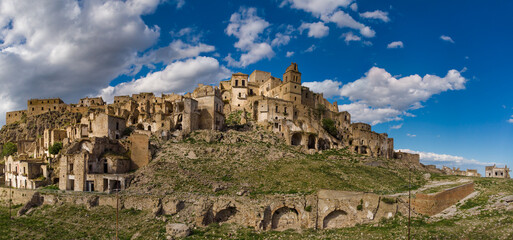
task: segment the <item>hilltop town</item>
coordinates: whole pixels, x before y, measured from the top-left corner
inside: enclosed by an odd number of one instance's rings
[[[444,168],[420,164],[419,155],[394,150],[394,140],[385,133],[375,133],[369,124],[352,122],[349,112],[339,112],[337,102],[330,103],[321,93],[316,93],[302,85],[301,73],[297,64],[292,63],[280,79],[267,72],[256,70],[249,74],[237,73],[217,86],[200,85],[193,91],[184,95],[141,93],[130,96],[115,96],[113,103],[107,103],[100,97],[85,97],[75,104],[68,104],[58,98],[27,100],[27,109],[6,113],[6,124],[0,132],[0,140],[5,153],[0,170],[4,187],[36,190],[14,193],[20,203],[30,200],[20,211],[20,216],[34,206],[70,202],[88,207],[103,206],[117,207],[120,201],[123,208],[151,211],[155,216],[176,215],[175,221],[186,222],[190,225],[201,226],[224,222],[235,223],[261,230],[278,230],[307,228],[324,229],[339,228],[365,223],[377,223],[382,217],[387,219],[406,214],[409,201],[403,193],[405,180],[413,173],[413,182],[419,192],[413,204],[418,214],[434,215],[474,192],[474,184],[466,180],[445,183],[455,188],[437,197],[420,193],[420,188],[435,176],[482,177],[475,169]],[[486,177],[509,178],[509,168],[486,167]],[[122,200],[116,200],[110,195],[94,195],[98,193],[120,192],[124,194]],[[60,190],[63,194],[45,193],[46,189]],[[88,191],[90,195],[67,195]],[[4,200],[9,195],[5,192],[0,194]]]
[[[297,64],[293,63],[285,71],[282,79],[274,77],[271,73],[257,70],[250,74],[234,73],[229,81],[223,81],[217,86],[200,85],[192,92],[184,95],[170,94],[163,94],[159,97],[151,93],[142,93],[129,96],[114,96],[114,103],[108,104],[100,97],[82,99],[76,104],[66,104],[60,98],[48,99],[28,99],[26,110],[7,112],[6,117],[6,125],[22,124],[26,118],[52,112],[59,114],[79,114],[64,126],[43,129],[43,132],[14,139],[18,146],[18,157],[11,156],[6,162],[7,172],[15,172],[12,167],[22,162],[30,172],[28,177],[7,174],[6,178],[10,186],[33,189],[43,185],[40,176],[57,182],[61,190],[90,191],[110,191],[117,186],[123,189],[127,182],[125,174],[148,164],[151,159],[151,148],[148,139],[155,137],[167,140],[173,138],[182,138],[196,130],[224,130],[229,125],[242,125],[250,122],[283,138],[288,145],[301,146],[306,150],[312,152],[330,149],[348,148],[352,152],[372,157],[403,158],[419,163],[419,155],[398,152],[394,152],[394,141],[387,134],[373,132],[370,125],[363,123],[351,123],[351,115],[347,112],[339,112],[337,101],[332,104],[325,99],[322,93],[315,93],[301,85],[301,76]],[[63,143],[63,151],[57,158],[59,175],[50,176],[46,166],[49,157],[54,157],[48,150],[56,143]]]

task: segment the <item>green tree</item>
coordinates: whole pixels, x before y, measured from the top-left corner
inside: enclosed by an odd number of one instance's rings
[[[2,156],[8,156],[14,154],[16,151],[17,153],[17,145],[11,142],[7,142],[3,147],[2,152]]]
[[[324,118],[322,121],[322,125],[325,130],[330,134],[335,137],[338,138],[338,131],[335,125],[335,121],[332,121],[334,120],[328,118]]]
[[[53,155],[57,154],[61,151],[62,147],[63,147],[62,142],[57,142],[55,143],[51,146],[49,148],[49,153]]]

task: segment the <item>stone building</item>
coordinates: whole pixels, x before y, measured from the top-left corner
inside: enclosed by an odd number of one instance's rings
[[[7,112],[6,115],[6,124],[10,124],[21,121],[23,117],[26,117],[27,111],[25,110],[19,110],[21,111],[17,111]]]
[[[92,112],[87,116],[82,117],[81,122],[81,126],[86,125],[88,130],[88,137],[102,137],[106,136],[111,139],[120,139],[126,126],[126,121],[124,118],[107,114],[102,112],[96,113]]]
[[[49,176],[47,166],[41,159],[31,159],[26,155],[19,155],[15,157],[11,156],[5,158],[5,184],[14,188],[34,189],[38,187],[46,185],[48,182],[48,178]]]
[[[33,116],[53,111],[60,111],[68,109],[68,105],[63,102],[60,98],[50,98],[48,99],[32,99],[28,100],[27,109],[27,116]]]
[[[106,137],[100,138],[96,137],[95,137],[74,142],[64,150],[60,158],[59,165],[59,189],[63,190],[82,191],[88,191],[111,192],[115,190],[125,189],[127,173],[131,168],[131,161],[127,154],[127,149],[117,141]]]
[[[494,164],[493,166],[486,166],[485,169],[485,177],[498,178],[505,178],[509,179],[510,177],[510,173],[509,175],[510,170],[507,166],[507,164],[504,168],[500,168],[498,167]]]
[[[453,167],[452,169],[448,167],[444,166],[441,169],[443,173],[444,173],[447,175],[468,176],[473,177],[481,177],[481,173],[480,175],[477,171],[477,169],[467,169],[464,171],[459,169],[461,168],[457,167],[459,168]]]

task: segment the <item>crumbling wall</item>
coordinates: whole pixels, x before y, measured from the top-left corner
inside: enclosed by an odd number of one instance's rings
[[[431,216],[436,214],[442,211],[448,207],[456,203],[474,191],[474,182],[446,190],[439,193],[433,194],[427,194],[417,193],[415,198],[412,203],[413,209],[415,212]]]

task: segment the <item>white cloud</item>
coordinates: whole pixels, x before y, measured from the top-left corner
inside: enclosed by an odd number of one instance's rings
[[[441,38],[443,41],[452,42],[450,43],[455,43],[451,37],[445,35],[441,35],[443,36],[440,36],[440,40]]]
[[[422,77],[418,75],[414,75],[398,78],[393,76],[385,70],[377,67],[373,67],[361,78],[355,81],[348,83],[337,89],[339,93],[338,97],[347,98],[353,103],[338,106],[341,111],[347,111],[351,113],[354,120],[375,124],[391,121],[401,120],[403,116],[413,117],[415,116],[407,111],[424,107],[421,104],[436,94],[451,90],[460,90],[465,88],[466,79],[456,70],[450,70],[445,77],[441,77],[429,74]],[[331,84],[330,80],[325,80],[326,84]],[[332,88],[337,88],[332,84]],[[335,91],[330,88],[330,92]],[[321,84],[324,82],[320,82],[316,84]]]
[[[467,159],[463,157],[445,154],[439,154],[430,152],[426,152],[416,151],[408,149],[398,149],[397,151],[405,152],[415,154],[420,154],[420,161],[424,164],[434,164],[438,166],[444,165],[448,165],[449,167],[456,166],[479,167],[497,164],[493,162],[483,162],[473,159]]]
[[[418,108],[421,102],[425,101],[435,94],[450,90],[459,90],[465,88],[466,79],[456,70],[450,70],[445,77],[440,77],[428,74],[423,77],[416,75],[412,75],[404,77],[398,79],[394,77],[383,68],[373,67],[366,73],[364,77],[343,86],[341,90],[341,96],[348,97],[352,102],[356,101],[367,104],[373,107],[390,107],[400,110],[406,110],[412,108]]]
[[[292,8],[299,9],[309,12],[318,17],[319,16],[332,13],[340,7],[346,7],[354,1],[352,0],[285,0],[282,2],[282,6],[290,3]]]
[[[513,123],[513,116],[512,114],[509,120],[508,118],[508,121],[509,123]]]
[[[356,2],[350,5],[351,10],[355,11],[355,13],[358,9],[358,6]]]
[[[323,22],[318,22],[314,23],[302,23],[300,27],[299,26],[299,30],[302,34],[302,31],[308,29],[308,35],[309,37],[320,38],[327,36],[329,33],[329,27],[325,26]]]
[[[312,52],[317,48],[314,44],[312,45],[307,49],[303,51],[306,53],[307,52]]]
[[[275,54],[271,47],[268,43],[260,41],[260,36],[270,24],[268,22],[256,15],[256,8],[241,8],[239,11],[231,15],[230,22],[225,31],[228,36],[234,36],[239,39],[233,46],[244,52],[238,61],[234,59],[229,54],[225,59],[230,66],[245,67],[251,64],[259,61],[264,58],[272,58]]]
[[[389,22],[390,20],[388,16],[388,12],[380,11],[381,10],[376,10],[372,12],[368,12],[360,13],[360,16],[364,18],[372,19],[376,19],[381,20],[384,22]]]
[[[366,104],[357,102],[353,103],[341,105],[338,105],[339,111],[346,111],[350,113],[352,121],[357,122],[365,122],[374,125],[385,122],[392,121],[398,121],[403,119],[399,116],[403,113],[400,111],[389,107],[379,108],[375,108],[371,107]]]
[[[391,126],[390,129],[398,129],[402,128],[403,124],[404,123],[399,123],[401,124]]]
[[[185,0],[175,0],[177,5],[177,9],[178,9],[182,8],[185,4]]]
[[[342,37],[343,37],[345,42],[347,43],[345,44],[349,44],[349,42],[354,41],[359,41],[362,39],[359,36],[355,35],[351,32],[349,32],[342,34],[341,38]]]
[[[314,92],[323,93],[325,98],[330,98],[339,95],[339,90],[343,83],[339,82],[328,79],[321,82],[316,81],[310,82],[303,82],[303,84],[302,85],[307,87]]]
[[[105,88],[100,91],[100,95],[107,101],[112,101],[113,97],[120,95],[128,95],[141,92],[153,92],[158,94],[163,93],[183,93],[194,89],[198,83],[209,84],[216,84],[221,80],[230,77],[230,71],[224,67],[220,65],[216,59],[209,57],[198,57],[194,58],[190,58],[186,60],[176,61],[167,66],[161,71],[149,73],[146,76],[139,79],[119,84],[113,87],[111,86]]]
[[[406,135],[409,137],[413,137],[412,138],[417,136],[414,134],[407,133]]]
[[[403,42],[401,41],[396,41],[389,43],[387,46],[388,49],[397,48],[403,48],[404,46]]]
[[[7,111],[26,108],[26,100],[31,97],[38,98],[60,96],[67,102],[77,101],[80,97],[96,93],[100,89],[106,87],[110,81],[120,75],[133,72],[133,65],[137,60],[138,53],[144,52],[155,43],[160,35],[158,26],[148,27],[141,18],[142,14],[152,13],[161,1],[156,0],[98,1],[80,1],[69,0],[39,1],[5,0],[0,2],[0,82],[3,86],[0,92],[0,111],[3,115]],[[2,124],[5,118],[0,118]]]
[[[342,28],[347,27],[353,29],[359,30],[361,35],[365,36],[366,37],[371,38],[375,36],[375,31],[373,30],[369,27],[355,20],[348,14],[343,11],[337,11],[330,15],[326,15],[321,18],[326,22],[331,22],[336,23],[337,27]]]
[[[154,63],[161,63],[168,64],[176,60],[199,56],[201,54],[215,51],[215,47],[207,44],[199,43],[196,45],[189,44],[184,42],[180,40],[175,40],[168,45],[168,46],[156,49],[157,50],[150,51],[140,58],[136,60],[135,67],[136,68],[135,72],[138,72],[141,66],[145,65],[151,67],[149,68],[154,68]]]
[[[295,53],[292,51],[287,51],[286,56],[287,57],[292,57]]]
[[[280,33],[276,33],[275,37],[276,38],[272,40],[271,45],[274,46],[279,46],[286,45],[290,42],[291,36],[286,34]]]

